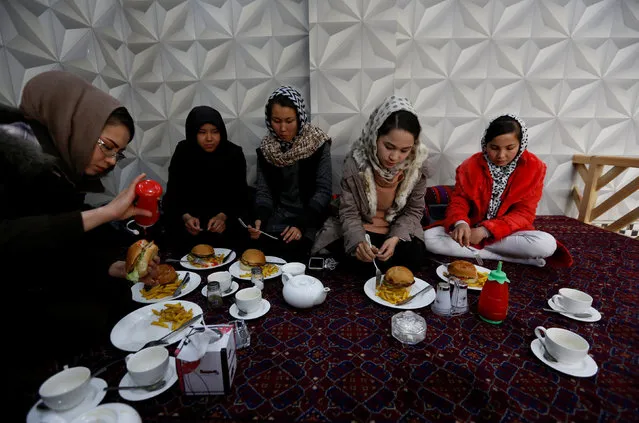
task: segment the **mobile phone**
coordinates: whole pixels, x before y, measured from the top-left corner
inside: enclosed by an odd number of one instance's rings
[[[324,258],[318,257],[311,257],[309,260],[308,268],[312,270],[320,270],[324,269]]]

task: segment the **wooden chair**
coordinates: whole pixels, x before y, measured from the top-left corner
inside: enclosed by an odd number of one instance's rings
[[[585,184],[583,194],[580,194],[576,185],[572,189],[572,196],[579,211],[578,220],[586,223],[590,223],[635,192],[639,189],[639,175],[600,204],[596,205],[598,191],[627,169],[632,168],[639,168],[639,157],[633,158],[614,156],[599,156],[573,155],[573,165],[578,172]],[[639,207],[637,207],[604,228],[615,233],[639,219]],[[604,166],[613,166],[606,173],[602,175]]]

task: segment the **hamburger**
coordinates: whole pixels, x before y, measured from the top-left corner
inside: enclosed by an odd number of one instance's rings
[[[149,272],[149,264],[159,252],[158,246],[152,241],[141,239],[132,244],[127,251],[126,264],[127,279],[133,282],[139,282],[140,278],[147,276]]]
[[[381,298],[389,302],[394,304],[407,298],[415,281],[413,273],[407,267],[401,266],[393,266],[386,271],[377,295]]]
[[[462,280],[466,281],[467,284],[476,282],[478,278],[477,268],[471,263],[467,261],[463,260],[456,260],[448,264],[447,270],[449,275],[456,277]]]
[[[257,249],[246,249],[242,255],[240,261],[240,267],[242,270],[249,271],[254,267],[263,267],[266,263],[266,258],[263,252]]]
[[[215,251],[213,247],[207,244],[198,244],[192,248],[187,258],[190,263],[196,265],[209,265],[214,261],[215,257]]]
[[[156,279],[159,285],[170,284],[174,282],[178,279],[178,275],[173,266],[166,264],[159,264],[156,269],[157,273],[157,277]]]

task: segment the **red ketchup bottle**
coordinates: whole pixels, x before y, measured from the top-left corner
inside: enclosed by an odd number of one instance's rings
[[[483,320],[492,324],[500,324],[505,320],[508,311],[509,289],[509,280],[506,275],[502,270],[502,263],[500,260],[496,270],[492,270],[489,274],[486,282],[482,289],[479,299],[478,308],[479,315]]]
[[[163,192],[162,186],[154,180],[146,179],[138,183],[135,190],[137,197],[136,206],[150,211],[152,212],[152,216],[146,216],[138,215],[134,218],[137,224],[143,227],[147,227],[151,226],[157,222],[159,218],[159,200]]]

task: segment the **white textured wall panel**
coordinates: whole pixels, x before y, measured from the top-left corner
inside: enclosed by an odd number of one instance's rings
[[[170,159],[176,143],[184,137],[184,121],[192,106],[206,104],[219,109],[227,124],[231,139],[243,147],[249,163],[249,182],[254,178],[255,149],[265,133],[263,107],[268,94],[280,84],[294,84],[306,97],[313,122],[332,135],[336,189],[343,159],[372,109],[385,97],[394,93],[409,97],[418,111],[424,130],[422,140],[430,148],[431,184],[453,182],[455,166],[479,148],[480,135],[491,118],[506,112],[518,112],[528,123],[531,135],[530,149],[549,165],[540,214],[577,214],[569,195],[572,184],[579,181],[570,163],[573,154],[639,155],[639,1],[628,0],[258,0],[0,0],[0,103],[19,104],[22,87],[33,76],[48,69],[64,69],[77,73],[122,101],[133,113],[137,127],[135,141],[128,147],[128,157],[106,182],[108,195],[91,199],[96,202],[108,199],[141,170],[165,183]],[[599,192],[604,200],[639,173],[628,171]],[[638,193],[602,218],[616,217],[639,205]]]

